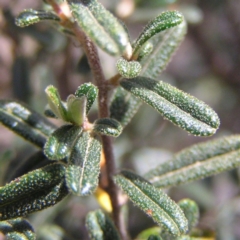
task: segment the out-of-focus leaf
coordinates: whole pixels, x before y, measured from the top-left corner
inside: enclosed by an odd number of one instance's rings
[[[174,186],[178,185],[210,176],[239,166],[240,164],[240,135],[234,135],[232,136],[224,137],[214,140],[203,143],[197,144],[183,150],[176,154],[171,160],[164,163],[160,165],[156,168],[152,170],[145,174],[145,178],[149,180],[153,185],[160,188]]]
[[[141,0],[135,0],[135,1],[137,5],[145,8],[146,7],[156,7],[165,6],[169,4],[175,3],[177,1],[175,0],[147,0],[149,1]]]
[[[75,94],[76,97],[80,98],[85,96],[87,99],[86,115],[88,113],[97,97],[98,93],[98,88],[94,85],[91,83],[85,83],[81,85],[80,85],[76,91]]]
[[[199,209],[197,203],[189,199],[184,199],[180,201],[179,200],[178,204],[183,211],[186,218],[187,218],[188,222],[188,229],[189,233],[191,231],[193,227],[195,227],[199,220]]]
[[[38,229],[37,234],[38,240],[62,240],[66,237],[65,234],[64,230],[59,226],[57,225],[46,223],[46,224],[42,226]]]
[[[128,35],[124,28],[112,14],[108,11],[96,0],[86,0],[84,1],[68,0],[69,5],[72,12],[73,16],[79,25],[92,41],[102,49],[112,55],[122,55],[126,48],[129,43]]]
[[[91,136],[91,134],[87,132],[84,132],[81,137],[77,140],[72,148],[71,153],[69,157],[68,164],[66,171],[66,182],[69,189],[73,194],[84,196],[92,194],[96,189],[98,185],[98,181],[100,172],[100,164],[101,148],[101,144],[99,140],[95,136]]]
[[[140,74],[141,70],[141,64],[137,61],[127,61],[126,59],[122,58],[120,58],[117,62],[117,69],[119,73],[122,77],[130,79],[131,78],[137,77]]]
[[[140,48],[151,38],[158,33],[165,30],[173,27],[183,22],[183,16],[180,12],[176,11],[166,11],[168,12],[164,12],[154,19],[148,23],[134,44],[134,48],[133,55],[137,54]]]
[[[122,87],[118,87],[115,91],[112,102],[111,101],[110,112],[110,117],[116,119],[117,121],[121,123],[122,127],[124,127],[128,124],[139,108],[141,106],[142,102],[131,94],[125,91]]]
[[[86,218],[86,225],[89,232],[90,239],[95,240],[120,240],[120,237],[113,223],[109,217],[101,210],[99,210],[92,212],[88,213],[87,217]]]
[[[25,175],[16,179],[8,184],[0,188],[0,220],[5,220],[18,217],[26,216],[27,214],[41,210],[56,204],[64,197],[68,194],[67,186],[66,188],[64,180],[65,166],[58,164],[52,164],[37,170],[32,171]]]
[[[93,131],[100,134],[110,136],[116,137],[120,135],[122,131],[122,127],[120,123],[114,119],[112,118],[101,118],[103,119],[99,119],[94,122]]]
[[[136,205],[152,218],[155,222],[162,226],[174,236],[178,236],[186,232],[188,225],[187,220],[179,206],[172,200],[161,190],[156,188],[144,179],[138,176],[133,173],[126,171],[122,171],[121,173],[115,176],[115,180],[118,186],[128,195],[131,200]]]
[[[68,121],[70,122],[79,126],[80,126],[84,123],[86,116],[86,107],[87,101],[86,97],[84,97],[78,98],[71,94],[71,95],[68,96],[67,102],[67,106],[68,112],[67,111]]]
[[[155,235],[150,235],[152,236],[149,236],[148,240],[161,240],[163,239],[159,236]]]
[[[15,21],[16,25],[20,27],[25,27],[39,22],[45,20],[56,21],[60,21],[60,19],[57,15],[52,12],[41,11],[37,11],[32,9],[27,9],[25,10],[19,14]]]
[[[208,136],[214,134],[219,126],[220,122],[217,115],[211,108],[201,101],[162,81],[158,81],[143,77],[138,77],[128,80],[122,80],[120,83],[123,88],[142,100],[144,102],[151,106],[155,109],[167,119],[179,127],[185,130],[194,135],[199,136]]]
[[[44,152],[47,157],[52,160],[60,160],[66,157],[70,152],[76,140],[80,135],[82,131],[82,128],[78,126],[70,125],[65,125],[54,131],[50,137],[48,139],[44,147]]]
[[[173,55],[182,41],[183,41],[187,29],[185,20],[182,23],[170,29],[164,31],[151,38],[151,44],[153,45],[153,49],[152,52],[141,60],[142,70],[142,71],[141,75],[152,78],[157,78],[162,71],[165,70],[166,67],[170,61]]]
[[[0,122],[7,127],[28,141],[37,146],[41,148],[44,146],[47,136],[56,128],[52,124],[45,119],[39,114],[31,110],[23,105],[16,102],[5,100],[0,100]]]
[[[159,227],[152,227],[147,229],[146,229],[139,234],[136,238],[136,240],[147,240],[150,235],[159,235],[161,231],[161,228]]]
[[[56,128],[56,126],[50,122],[44,117],[35,111],[31,109],[23,103],[18,102],[10,100],[0,100],[0,111],[10,115],[13,117],[17,118],[23,122],[27,124],[33,128],[38,130],[41,133],[47,136],[49,136]]]
[[[0,221],[0,231],[5,235],[6,239],[11,240],[35,240],[36,238],[36,236],[32,227],[29,223],[29,222],[21,218],[16,218],[16,219],[5,221]]]

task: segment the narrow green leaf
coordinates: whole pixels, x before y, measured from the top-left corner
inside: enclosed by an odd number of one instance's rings
[[[91,83],[85,83],[81,85],[80,85],[76,91],[75,94],[76,97],[80,98],[85,96],[87,99],[86,114],[88,113],[97,97],[98,93],[98,88],[94,85]]]
[[[63,120],[68,121],[67,116],[67,110],[62,101],[61,100],[60,96],[57,89],[54,86],[50,85],[45,90],[48,100],[49,105],[54,114],[59,118]]]
[[[141,106],[142,102],[131,94],[126,92],[122,87],[118,87],[115,91],[112,102],[111,101],[110,112],[110,117],[115,119],[119,122],[120,122],[123,128],[128,124],[139,108]]]
[[[130,79],[131,78],[137,77],[140,73],[142,68],[141,69],[141,64],[137,61],[127,61],[126,59],[122,58],[120,58],[117,62],[117,69],[119,73],[122,77]]]
[[[138,176],[133,173],[126,171],[122,171],[121,174],[115,176],[115,180],[118,186],[128,195],[132,202],[136,205],[152,218],[154,221],[162,226],[173,235],[178,236],[186,232],[188,223],[182,211],[178,205],[172,200],[161,190],[156,188],[144,179]]]
[[[80,98],[76,97],[73,95],[69,95],[67,101],[67,106],[68,110],[67,115],[68,117],[68,121],[79,126],[80,126],[84,123],[86,116],[86,106],[87,102],[86,97],[82,97]]]
[[[0,231],[5,235],[6,239],[12,240],[10,239],[19,240],[35,240],[36,238],[36,236],[32,227],[29,223],[29,222],[21,218],[16,218],[16,219],[5,221],[0,221]]]
[[[175,26],[178,25],[183,22],[183,15],[177,11],[166,11],[168,12],[164,12],[154,19],[147,24],[143,31],[138,38],[134,44],[134,50],[133,55],[135,55],[144,44],[151,38],[158,33],[165,30]]]
[[[66,182],[69,189],[73,194],[84,196],[92,194],[96,189],[98,185],[100,170],[101,143],[95,136],[91,136],[91,134],[87,132],[83,132],[82,136],[78,139],[72,148],[71,153],[68,160],[69,164],[66,170]]]
[[[183,40],[187,30],[186,22],[184,20],[182,23],[170,29],[164,31],[151,38],[150,42],[153,46],[153,48],[152,53],[141,59],[142,71],[141,75],[152,78],[157,78],[162,71],[165,70],[166,67],[170,61],[173,55],[176,51],[178,47]],[[141,55],[138,56],[141,57]]]
[[[203,143],[197,144],[183,150],[176,154],[171,160],[164,163],[160,165],[156,168],[145,174],[145,178],[149,180],[153,184],[157,187],[167,187],[179,185],[190,181],[197,180],[203,178],[228,170],[238,167],[240,164],[240,135],[232,135],[234,136],[224,137]]]
[[[42,116],[28,107],[22,103],[10,100],[0,100],[0,122],[20,136],[41,148],[43,147],[46,141],[46,136],[50,135],[56,128],[55,126]]]
[[[44,147],[44,152],[47,157],[52,160],[60,160],[66,157],[70,152],[76,140],[80,135],[82,131],[82,128],[78,126],[70,125],[65,125],[54,131],[48,139]]]
[[[100,134],[110,136],[116,137],[120,135],[122,131],[122,127],[120,123],[116,120],[111,118],[101,118],[103,119],[99,119],[94,122],[93,131]]]
[[[146,42],[144,45],[143,45],[139,51],[137,59],[138,61],[142,61],[143,59],[144,58],[148,56],[152,53],[153,49],[153,43],[152,45],[151,41]]]
[[[60,21],[60,19],[57,15],[52,12],[41,11],[37,11],[32,9],[27,9],[20,13],[18,17],[16,18],[15,22],[17,26],[21,27],[25,27],[39,22],[44,20],[59,21]]]
[[[130,80],[123,80],[119,83],[123,88],[142,100],[144,102],[151,106],[155,109],[167,119],[176,125],[194,135],[199,136],[209,136],[215,133],[220,123],[219,119],[217,115],[211,108],[201,101],[178,89],[168,84],[161,81],[157,81],[147,78],[142,77],[138,77]]]
[[[89,212],[86,218],[86,226],[89,232],[89,235],[90,239],[95,240],[120,240],[120,237],[111,219],[101,210],[96,210],[98,211],[90,212]]]
[[[160,73],[164,70],[171,59],[172,56],[182,41],[186,33],[186,22],[185,21],[175,27],[166,30],[162,32],[151,38],[150,43],[149,42],[143,45],[143,46],[140,50],[137,60],[141,62],[142,68],[141,75],[146,77],[157,78]],[[139,99],[136,99],[132,94],[124,92],[121,87],[118,87],[113,96],[110,108],[111,118],[114,118],[119,121],[122,125],[124,127],[129,123],[138,110],[142,103]],[[144,53],[146,45],[153,46],[150,50],[151,54]]]
[[[188,229],[189,233],[191,231],[193,227],[195,227],[199,220],[199,209],[197,203],[189,199],[184,199],[180,201],[179,200],[178,204],[184,213],[184,214],[188,221]]]
[[[92,41],[102,49],[112,55],[122,55],[126,48],[129,43],[128,35],[124,28],[112,14],[108,11],[96,0],[90,0],[78,1],[68,0],[68,2],[74,18],[83,30],[89,37]]]
[[[27,214],[41,210],[53,205],[54,205],[67,195],[68,192],[64,182],[65,166],[58,164],[53,164],[31,172],[18,178],[6,185],[0,188],[0,220],[5,220],[13,218],[25,216]]]
[[[10,115],[14,118],[16,118],[37,130],[41,133],[47,136],[49,136],[56,128],[56,126],[50,122],[44,117],[35,111],[31,109],[26,105],[23,103],[10,100],[0,100],[0,112],[3,112]]]

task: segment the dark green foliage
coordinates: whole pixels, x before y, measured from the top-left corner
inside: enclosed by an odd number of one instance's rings
[[[26,106],[24,104],[9,100],[0,100],[0,122],[22,137],[39,147],[43,147],[46,141],[47,136],[51,134],[55,130],[55,126],[48,121],[39,114]]]
[[[126,193],[133,203],[143,210],[147,214],[157,223],[164,227],[168,231],[173,235],[177,236],[182,234],[187,231],[187,220],[179,206],[172,200],[161,190],[156,188],[148,182],[142,178],[131,172],[126,171],[122,171],[120,174],[115,176],[115,180],[118,186]]]
[[[66,182],[68,187],[71,192],[77,195],[84,196],[92,194],[96,189],[98,185],[98,180],[100,172],[100,165],[101,145],[100,141],[96,137],[85,131],[80,138],[76,141],[72,147],[70,157],[69,155],[68,165],[66,169]]]
[[[0,221],[0,231],[5,235],[6,239],[13,240],[35,240],[36,238],[34,231],[31,225],[25,220],[21,218],[16,218],[16,219],[5,221]]]
[[[96,0],[58,0],[54,1],[45,1],[48,11],[24,10],[16,19],[17,26],[24,27],[45,20],[54,21],[56,28],[71,35],[83,48],[83,54],[89,68],[84,73],[83,84],[78,87],[74,94],[69,94],[66,100],[61,99],[58,89],[51,85],[45,89],[49,105],[46,109],[46,115],[61,120],[66,124],[58,127],[49,122],[43,117],[22,104],[14,101],[0,100],[0,121],[6,126],[22,137],[41,148],[40,151],[30,156],[24,164],[12,171],[8,178],[18,177],[0,188],[0,230],[9,239],[36,239],[35,235],[30,225],[25,220],[18,218],[54,205],[61,201],[69,193],[82,197],[94,194],[100,204],[108,213],[99,210],[86,214],[86,226],[91,239],[104,240],[128,239],[128,234],[122,220],[128,222],[124,212],[128,198],[155,222],[156,226],[139,231],[137,239],[150,240],[191,240],[199,217],[199,210],[196,203],[188,199],[181,200],[178,204],[169,198],[166,193],[158,188],[174,186],[205,177],[240,166],[240,135],[231,136],[195,145],[176,154],[173,158],[147,173],[144,178],[125,170],[116,175],[111,137],[118,137],[137,111],[143,102],[149,105],[174,124],[192,134],[198,136],[209,136],[215,133],[220,123],[218,116],[209,106],[192,96],[164,82],[154,80],[166,67],[186,33],[186,23],[182,14],[177,11],[166,11],[148,23],[135,41],[131,45],[126,27]],[[105,79],[95,44],[111,56],[119,56],[116,66],[118,73],[109,79]],[[157,6],[174,2],[174,0],[157,0],[148,3]],[[98,96],[98,112],[87,116]],[[61,47],[66,50],[67,56],[72,53],[69,43]],[[49,227],[42,236],[52,235]],[[137,0],[138,5],[147,6],[142,0]],[[94,79],[95,83],[90,83],[88,78]],[[20,38],[18,35],[14,41],[18,42]],[[70,89],[68,84],[65,94]],[[54,212],[50,218],[56,217]],[[70,12],[65,11],[68,6]],[[64,233],[60,230],[62,238]],[[62,80],[57,84],[63,84]]]
[[[110,118],[101,118],[103,119],[99,119],[94,122],[94,126],[93,131],[100,134],[110,136],[117,137],[121,134],[122,130],[122,127],[120,123],[114,119]]]
[[[115,91],[113,99],[111,103],[110,110],[110,117],[116,119],[124,127],[130,122],[132,118],[136,113],[141,105],[141,101],[135,97],[131,94],[124,91],[122,87],[118,87]]]
[[[134,45],[134,54],[138,53],[139,49],[151,38],[158,33],[167,29],[175,26],[181,24],[179,23],[183,22],[183,15],[180,13],[176,11],[168,11],[161,14],[156,18],[149,22],[146,26],[143,31],[135,42]]]
[[[16,179],[3,187],[0,188],[0,220],[5,220],[17,217],[25,216],[31,212],[35,212],[54,205],[64,198],[68,193],[64,180],[65,166],[57,164],[53,164],[37,170],[35,170]]]
[[[64,158],[70,153],[71,149],[75,142],[77,138],[81,133],[82,132],[82,128],[72,125],[65,125],[55,130],[52,134],[48,139],[44,147],[44,152],[47,157],[52,160],[60,160]]]
[[[120,237],[111,219],[101,210],[99,210],[92,212],[88,213],[87,217],[86,218],[86,226],[89,232],[90,239],[95,240],[120,240]]]
[[[197,99],[189,95],[166,83],[160,81],[156,81],[148,78],[141,77],[137,77],[130,80],[122,80],[120,84],[125,89],[130,92],[137,97],[154,108],[166,118],[176,125],[182,128],[190,133],[194,135],[201,136],[208,136],[214,134],[220,123],[219,119],[216,113],[209,107],[204,103]]]

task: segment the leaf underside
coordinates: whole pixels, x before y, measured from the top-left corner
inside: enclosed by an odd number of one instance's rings
[[[174,155],[172,159],[160,165],[156,169],[152,170],[145,174],[145,178],[149,180],[153,185],[160,188],[174,186],[186,183],[191,181],[196,180],[203,178],[225,171],[238,167],[240,164],[240,135],[232,135],[234,136],[224,137],[203,143],[197,144],[185,149]]]
[[[187,231],[188,224],[186,219],[182,211],[178,205],[172,200],[161,190],[156,188],[148,182],[142,178],[133,173],[126,171],[122,171],[120,174],[115,176],[115,181],[128,196],[135,205],[136,205],[152,218],[154,221],[162,226],[169,232],[174,236],[178,236],[182,234]]]

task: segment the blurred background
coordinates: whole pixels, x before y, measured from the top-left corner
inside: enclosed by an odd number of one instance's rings
[[[118,167],[130,168],[136,170],[139,174],[143,174],[157,165],[171,158],[174,153],[195,143],[240,132],[240,5],[239,0],[211,0],[207,1],[195,0],[147,0],[105,0],[101,2],[127,25],[131,40],[135,39],[148,21],[158,15],[165,10],[177,9],[183,13],[188,23],[188,33],[166,70],[159,76],[159,80],[166,81],[204,101],[218,113],[222,124],[216,135],[210,138],[193,137],[180,129],[166,122],[154,110],[144,105],[115,143],[115,154]],[[14,22],[14,18],[24,9],[32,8],[37,10],[43,7],[43,1],[17,0],[0,0],[0,99],[17,99],[28,104],[39,113],[43,113],[47,101],[43,90],[50,84],[57,86],[63,100],[82,83],[91,81],[92,77],[85,57],[78,43],[74,40],[58,32],[54,26],[47,23],[41,23],[24,28],[17,27]],[[216,239],[229,240],[240,239],[240,227],[239,169],[236,169],[207,179],[167,190],[171,197],[177,201],[186,197],[193,199],[198,203],[201,211],[201,217],[198,227],[211,236],[215,235]],[[88,211],[98,208],[97,203],[93,197],[85,198],[70,197],[49,210],[28,216],[39,235],[39,239],[87,239],[87,235],[84,225],[84,217]],[[0,174],[1,186],[10,180],[15,168],[19,168],[28,157],[38,150],[0,125]],[[129,231],[133,237],[153,223],[139,211],[130,204]],[[116,72],[115,65],[117,60],[99,50],[102,63],[106,77],[112,77]],[[96,115],[96,110],[91,113],[90,118],[94,119]]]

